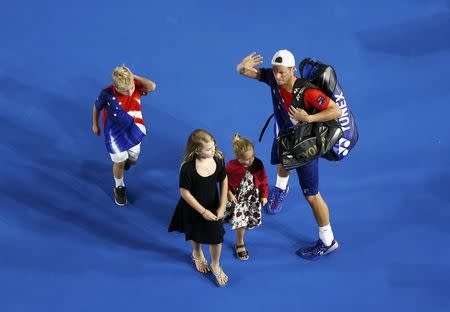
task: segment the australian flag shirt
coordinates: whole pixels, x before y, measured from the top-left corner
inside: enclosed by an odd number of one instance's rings
[[[113,84],[101,91],[95,102],[96,109],[103,112],[103,122],[105,141],[106,147],[109,153],[113,154],[129,150],[132,147],[140,143],[146,134],[146,130],[142,114],[140,101],[142,96],[148,94],[137,88],[131,96],[122,95],[116,91]]]

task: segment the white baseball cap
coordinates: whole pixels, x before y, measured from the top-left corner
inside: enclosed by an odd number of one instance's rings
[[[272,63],[273,67],[275,65],[289,67],[295,67],[295,59],[292,53],[285,49],[284,50],[280,50],[275,53],[272,59],[271,65]]]

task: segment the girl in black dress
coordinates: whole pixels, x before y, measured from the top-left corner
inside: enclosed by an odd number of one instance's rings
[[[224,233],[223,220],[227,198],[227,179],[223,155],[216,147],[216,142],[211,133],[201,129],[196,129],[189,137],[185,151],[184,160],[181,167],[179,183],[181,196],[174,212],[168,232],[176,231],[184,233],[186,240],[190,240],[193,247],[192,258],[198,271],[204,273],[211,271],[214,275],[219,286],[225,286],[228,280],[228,276],[223,271],[220,265],[220,257]],[[202,244],[210,244],[211,266],[207,262],[202,250]],[[220,195],[217,186],[219,182],[220,188]]]

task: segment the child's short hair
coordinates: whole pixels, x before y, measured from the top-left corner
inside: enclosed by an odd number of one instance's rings
[[[183,162],[188,162],[192,160],[197,152],[204,146],[202,145],[212,141],[217,145],[214,136],[209,132],[203,129],[195,129],[190,135],[185,149],[185,153]],[[223,160],[223,153],[216,147],[215,152],[215,156]]]
[[[254,150],[254,146],[252,142],[246,138],[241,136],[237,133],[233,136],[232,142],[234,154],[238,157],[242,156],[245,153],[250,149]]]
[[[125,66],[119,66],[114,69],[114,70],[112,74],[112,78],[115,86],[116,87],[120,89],[128,89],[133,85],[134,81],[133,75],[131,71]]]

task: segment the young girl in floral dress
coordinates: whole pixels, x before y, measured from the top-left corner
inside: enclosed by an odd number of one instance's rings
[[[229,222],[233,230],[236,230],[236,235],[235,254],[237,258],[244,261],[249,259],[249,255],[244,242],[244,238],[245,230],[255,228],[261,224],[261,208],[267,203],[268,191],[268,187],[267,176],[262,161],[255,157],[254,147],[251,141],[235,133],[233,140],[233,149],[236,159],[229,161],[226,166],[226,170],[228,178],[228,201],[225,213],[225,222]]]

